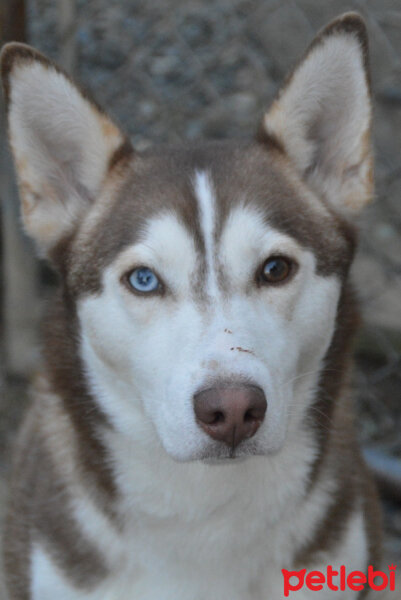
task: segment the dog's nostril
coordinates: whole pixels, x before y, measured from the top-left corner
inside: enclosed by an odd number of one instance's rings
[[[246,411],[244,415],[244,421],[246,422],[261,421],[265,418],[264,417],[266,411],[266,407],[263,401],[256,406],[254,406]]]
[[[223,412],[220,411],[216,411],[214,414],[214,418],[211,424],[220,423],[224,422],[225,418]]]
[[[251,421],[256,419],[256,418],[253,414],[251,410],[247,410],[244,416],[244,421]]]

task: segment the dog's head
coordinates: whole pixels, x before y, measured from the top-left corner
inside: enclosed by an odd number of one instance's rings
[[[158,438],[167,452],[177,460],[209,459],[277,452],[283,446],[289,428],[301,430],[305,415],[315,395],[322,367],[333,337],[341,292],[352,257],[354,241],[351,219],[372,196],[372,158],[369,138],[371,111],[366,63],[367,45],[364,24],[356,14],[347,14],[333,22],[317,37],[266,113],[256,141],[195,143],[185,148],[165,147],[143,153],[136,152],[115,124],[48,60],[27,46],[10,43],[3,52],[2,65],[8,106],[10,138],[18,174],[25,228],[61,272],[65,290],[79,317],[80,351],[89,387],[113,428],[144,443]]]

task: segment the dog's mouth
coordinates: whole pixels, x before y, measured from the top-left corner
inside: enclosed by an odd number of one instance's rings
[[[236,455],[224,458],[225,457],[213,458],[211,457],[202,459],[202,462],[209,465],[222,465],[227,464],[231,465],[243,462],[252,456],[253,455],[248,455],[240,456],[236,456]]]
[[[235,447],[231,447],[224,444],[214,444],[206,448],[197,459],[207,464],[215,465],[219,464],[236,464],[254,456],[259,456],[267,454],[258,444],[254,442],[246,441]]]

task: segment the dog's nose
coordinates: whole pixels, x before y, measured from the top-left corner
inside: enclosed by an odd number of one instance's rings
[[[215,440],[222,441],[234,449],[241,441],[254,435],[263,421],[267,407],[266,399],[263,391],[258,387],[251,385],[240,385],[231,387],[227,386],[209,388],[194,395],[194,409],[197,421],[204,431]]]

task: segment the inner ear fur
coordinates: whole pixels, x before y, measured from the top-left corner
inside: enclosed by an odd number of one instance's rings
[[[98,105],[76,86],[68,75],[39,52],[25,44],[11,43],[4,47],[1,56],[1,71],[7,107],[9,137],[16,168],[22,207],[22,218],[26,231],[33,237],[42,253],[46,254],[62,238],[69,234],[92,201],[98,195],[107,174],[122,156],[132,152],[132,147],[126,137]]]
[[[373,196],[373,156],[370,139],[372,110],[371,103],[367,30],[362,17],[356,13],[346,13],[333,21],[318,34],[299,63],[284,83],[270,109],[265,115],[260,129],[259,140],[267,140],[286,155],[300,175],[319,196],[331,204],[334,209],[346,217],[350,217],[361,209]]]

